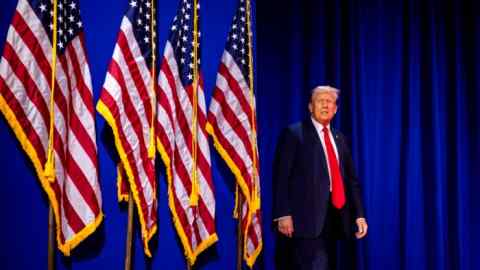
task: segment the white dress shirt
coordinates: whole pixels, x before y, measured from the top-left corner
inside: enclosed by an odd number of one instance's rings
[[[315,120],[316,119],[312,118],[311,119],[319,137],[324,151],[327,166],[330,182],[329,186],[330,190],[330,193],[332,190],[332,182],[329,162],[328,161],[328,155],[326,147],[324,138],[323,125]],[[337,147],[332,133],[330,129],[330,124],[329,124],[325,127],[330,131],[329,134],[330,140],[333,146],[333,147],[336,157],[337,162],[339,162],[339,159]]]

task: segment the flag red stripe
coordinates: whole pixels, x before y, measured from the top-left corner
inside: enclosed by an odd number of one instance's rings
[[[133,155],[133,151],[130,144],[126,138],[123,129],[121,129],[122,125],[118,116],[119,114],[119,109],[116,102],[110,95],[107,90],[103,89],[101,99],[103,103],[107,106],[114,117],[115,123],[118,128],[118,133],[120,141],[121,141],[122,147],[127,155],[127,159],[133,174],[134,180],[137,186],[138,187],[141,187],[141,185],[139,186],[139,174],[137,166],[135,162],[135,159]],[[141,188],[138,188],[140,202],[141,210],[145,218],[149,217],[143,192]],[[114,62],[113,60],[111,66]]]
[[[60,85],[60,88],[55,88],[55,102],[62,102],[61,104],[57,104],[63,114],[65,116],[71,114],[70,108],[72,104],[71,101],[72,85],[71,87],[72,80],[77,80],[80,78],[70,76],[70,72],[66,57],[64,54],[57,56],[57,63],[56,74],[55,79],[59,81],[66,78],[66,85]],[[68,118],[64,117],[66,123]],[[63,74],[59,72],[63,70]]]
[[[210,175],[209,165],[199,147],[198,140],[197,141],[197,166],[200,170],[206,180]],[[173,95],[176,105],[177,103],[177,108],[176,112],[178,124],[179,127],[189,127],[186,117],[183,110],[181,109],[180,102],[177,95]],[[192,151],[192,143],[191,145],[192,138],[192,134],[190,128],[179,128],[182,133],[185,141],[185,144],[189,152],[191,157]],[[211,190],[213,190],[211,182],[207,181],[208,184]],[[179,159],[176,159],[176,162],[180,162],[183,164],[182,160],[179,156]],[[200,120],[201,113],[197,115]],[[190,86],[186,88],[191,88]]]
[[[153,168],[150,167],[151,160],[148,158],[147,147],[145,143],[142,128],[142,123],[138,114],[127,92],[128,92],[125,81],[124,75],[116,61],[112,60],[109,72],[112,76],[117,82],[120,86],[121,90],[121,95],[124,107],[125,115],[129,120],[140,145],[139,149],[140,153],[141,162],[144,170],[147,176],[151,186],[154,187],[154,181],[152,173]],[[142,186],[140,182],[139,175],[135,177],[137,183],[137,187]],[[134,163],[135,157],[130,155],[129,159]],[[143,199],[145,197],[141,194]],[[117,126],[121,127],[122,125]],[[143,188],[141,191],[143,192]]]
[[[201,107],[197,101],[198,110],[197,115],[198,126],[197,143],[197,153],[200,153],[198,160],[198,165],[201,169],[202,173],[205,177],[205,180],[208,184],[213,193],[214,187],[211,179],[211,175],[210,164],[205,157],[203,152],[200,151],[200,144],[198,138],[199,136],[203,136],[208,143],[207,134],[205,129],[207,121],[205,113],[201,109]],[[193,104],[193,86],[191,85],[184,88],[190,101],[190,104]],[[199,87],[198,92],[202,91],[200,88],[203,89],[203,79],[200,75],[199,83]],[[192,135],[189,128],[188,133],[189,139],[191,139]],[[180,113],[181,118],[186,116],[182,113]],[[197,94],[198,99],[199,98],[200,94]],[[177,95],[173,96],[178,99]],[[189,150],[192,148],[190,146]]]
[[[251,160],[250,156],[246,157],[242,157],[236,150],[235,148],[228,139],[224,137],[224,134],[218,127],[217,119],[214,117],[210,117],[210,122],[215,131],[215,135],[222,146],[232,159],[237,167],[238,167],[247,186],[250,191],[252,190],[252,177],[250,171],[247,167],[244,158]],[[251,152],[251,146],[249,147],[250,151],[248,151],[249,142],[247,143],[243,140],[241,140],[245,147],[247,152]],[[235,130],[235,132],[237,131],[239,130]],[[237,136],[239,135],[237,132]]]
[[[176,112],[178,124],[179,127],[189,127],[187,120],[178,98],[176,86],[174,80],[174,76],[169,65],[162,65],[162,70],[164,73],[173,92],[172,94],[174,101],[176,105]],[[211,179],[210,165],[208,163],[202,152],[201,152],[199,148],[197,150],[199,154],[197,161],[198,161],[197,165],[206,179]],[[188,150],[191,156],[192,150],[192,146],[190,142],[192,141],[192,136],[190,128],[179,128],[182,133]],[[188,86],[185,90],[190,101],[191,102],[192,87]],[[199,111],[198,115],[199,125],[203,119],[203,123],[205,123],[205,116]],[[213,191],[213,184],[207,180],[207,182],[211,190]],[[203,135],[204,128],[201,128]]]
[[[169,99],[165,93],[167,89],[162,89],[159,86],[159,97],[157,102],[164,108],[168,116],[168,118],[171,124],[172,131],[175,132],[175,122],[173,116],[173,108],[170,107]],[[173,89],[176,89],[175,80],[171,71],[166,57],[164,55],[160,73],[164,74],[170,89],[172,89],[172,94],[174,96]],[[163,145],[166,149],[167,153],[169,156],[173,154],[172,151],[176,148],[175,144],[175,140],[173,140],[173,145],[171,145],[168,136],[163,127],[159,122],[160,131],[159,136]],[[170,165],[174,167],[174,164]]]
[[[2,77],[0,77],[0,86],[1,94],[4,98],[9,107],[13,113],[16,117],[17,121],[21,127],[29,141],[32,145],[34,149],[41,164],[44,164],[46,160],[46,155],[39,136],[35,129],[32,126],[31,122],[27,121],[27,118],[19,102],[13,94],[7,85]]]
[[[39,44],[40,43],[33,34],[21,15],[16,11],[12,22],[12,26],[16,29],[17,33],[21,33],[21,37],[25,44],[30,50],[40,70],[43,75],[46,82],[50,82],[51,71],[51,67]],[[61,89],[58,83],[58,76],[55,82],[55,89],[57,89],[55,92],[55,103],[58,107],[63,116],[63,119],[67,119],[66,114],[67,109],[66,106],[67,105],[66,100],[62,92],[58,90]],[[51,110],[47,110],[46,112],[47,113]],[[39,96],[40,99],[43,96]],[[43,110],[42,113],[45,113]]]
[[[20,60],[14,50],[9,43],[5,43],[4,57],[13,69],[14,66],[17,69],[13,70],[16,75],[25,86],[24,90],[27,95],[32,103],[37,109],[41,115],[46,129],[49,125],[49,121],[50,117],[48,113],[49,110],[44,100],[39,93],[40,91],[36,86],[33,80],[30,76],[29,72]],[[55,149],[58,153],[63,166],[65,165],[65,160],[62,147],[64,146],[64,144],[57,129],[54,129],[54,134],[55,140],[59,140],[61,142],[55,146]],[[23,114],[23,108],[21,108],[20,104],[17,99],[17,104],[22,112]],[[44,150],[43,145],[40,144],[41,151],[45,154]],[[28,119],[24,113],[24,122],[28,122]],[[12,98],[16,100],[15,96],[12,93]],[[42,156],[43,159],[46,159],[46,156]],[[38,137],[39,143],[40,141],[40,137]],[[21,120],[20,118],[17,119]],[[21,126],[25,127],[24,125]]]
[[[191,246],[191,240],[192,234],[191,227],[188,221],[188,218],[186,214],[186,209],[183,208],[179,199],[176,195],[175,191],[176,189],[175,185],[172,182],[172,191],[174,191],[172,195],[174,203],[175,211],[177,214],[178,219],[185,234]]]
[[[227,152],[232,159],[236,166],[238,167],[250,193],[251,193],[253,184],[252,181],[252,177],[243,160],[235,149],[233,145],[231,145],[230,141],[225,138],[223,132],[220,131],[216,126],[216,119],[212,119],[211,123],[215,131],[215,135],[217,138],[219,142]]]
[[[69,113],[70,118],[69,125],[70,130],[74,133],[78,141],[91,160],[96,167],[97,161],[96,146],[91,136],[88,132],[80,119],[73,109],[71,105]],[[76,55],[73,48],[73,45],[70,44],[67,48],[69,58],[72,65],[67,65],[71,68],[75,75],[76,81],[76,87],[75,87],[78,91],[81,98],[80,100],[71,100],[70,103],[75,102],[75,103],[82,102],[83,107],[93,107],[91,100],[92,100],[92,96],[89,89],[85,84],[83,77],[79,68],[79,64],[77,61]],[[62,57],[63,61],[62,62],[66,61],[66,57]],[[89,115],[93,118],[93,114]],[[66,64],[64,62],[64,67]]]
[[[224,92],[220,88],[216,87],[213,94],[212,98],[216,100],[219,105],[221,109],[221,112],[225,119],[238,137],[242,142],[248,155],[247,157],[251,160],[253,155],[252,152],[252,146],[250,141],[250,137],[242,124],[239,119],[237,115],[231,108],[226,99]],[[209,114],[209,121],[215,120],[214,122],[216,123],[216,115]],[[216,126],[220,132],[220,126],[217,122]],[[249,120],[248,126],[251,128]]]
[[[248,226],[248,237],[252,242],[253,245],[256,246],[258,245],[258,240],[257,236],[255,232],[255,224],[253,223],[254,219],[253,215],[252,218],[249,228]],[[245,221],[248,219],[244,218],[244,222]],[[242,227],[245,228],[245,226]],[[244,225],[246,225],[245,223]],[[244,230],[245,232],[245,229]]]
[[[257,121],[255,115],[254,115],[253,120],[253,126],[252,124],[252,109],[249,101],[245,99],[244,91],[241,87],[238,81],[235,77],[225,65],[224,63],[225,59],[222,59],[222,63],[220,65],[219,72],[224,78],[227,82],[230,87],[230,91],[236,96],[244,112],[247,114],[249,123],[251,129],[256,129],[257,125]],[[259,164],[259,158],[258,153],[255,155],[256,159],[256,164]],[[257,166],[257,172],[259,175],[259,166]],[[251,151],[249,152],[250,156],[251,156]],[[255,113],[253,110],[253,115]],[[228,104],[227,102],[224,103]]]
[[[28,70],[21,61],[16,53],[9,43],[7,42],[4,47],[4,52],[3,56],[10,66],[15,75],[24,86],[25,93],[41,115],[44,123],[45,128],[49,126],[49,118],[50,118],[47,105],[42,97],[39,93],[40,91],[37,87]]]
[[[124,32],[120,31],[118,38],[118,45],[121,50],[127,64],[132,79],[136,86],[136,89],[143,103],[143,108],[144,106],[146,116],[151,120],[152,114],[151,103],[146,84],[149,83],[144,81],[139,68],[136,63],[136,59],[133,56],[126,36]],[[150,127],[150,121],[148,121],[149,125]]]
[[[198,246],[200,242],[201,244],[202,238],[199,231],[199,222],[197,218],[195,218],[195,223],[193,227],[192,226],[193,232],[193,237],[194,235],[196,245],[195,248],[195,250]],[[194,217],[197,217],[198,213],[198,208],[193,208]],[[193,247],[193,240],[191,244]]]
[[[67,168],[68,174],[77,188],[77,189],[94,214],[98,214],[100,211],[97,199],[94,191],[87,178],[83,172],[73,158],[71,152],[67,150],[67,159],[68,157]]]
[[[49,122],[50,116],[48,113],[49,110],[44,100],[39,93],[39,90],[25,67],[21,61],[17,57],[18,55],[14,52],[9,43],[5,44],[4,58],[9,62],[11,67],[17,67],[14,71],[18,78],[22,81],[25,86],[25,92],[31,101],[35,106],[41,115],[44,122],[45,128],[49,126]],[[55,140],[59,140],[59,143],[55,145],[55,150],[59,156],[63,166],[65,169],[65,158],[63,148],[65,144],[64,143],[60,134],[56,128],[54,131],[55,136]],[[40,146],[43,153],[43,146]],[[46,157],[41,157],[44,159]],[[14,96],[11,97],[15,98]]]
[[[85,225],[71,204],[67,197],[68,196],[63,196],[62,205],[67,221],[68,224],[75,233],[78,233],[81,229],[85,227]],[[65,188],[63,188],[63,194],[66,194]]]
[[[160,86],[158,89],[163,91],[157,91],[158,101],[160,104],[165,110],[169,119],[170,123],[174,123],[173,118],[173,112],[167,97],[165,93],[165,89],[160,89]],[[164,57],[162,62],[161,71],[165,76],[170,87],[170,89],[175,89],[175,85],[173,84],[172,86],[171,82],[175,82],[174,81],[173,75],[167,62],[167,59]]]
[[[61,163],[62,168],[64,169],[64,173],[66,174],[68,173],[66,165],[66,158],[65,154],[66,144],[57,129],[55,127],[54,132],[54,139],[53,137],[54,142],[53,146],[54,150],[54,154],[58,155],[58,157]]]
[[[221,62],[219,68],[219,73],[224,77],[228,84],[232,93],[236,96],[238,101],[242,108],[245,113],[247,114],[250,125],[251,125],[252,113],[250,103],[247,99],[246,101],[244,94],[242,94],[244,91],[240,86],[237,80],[230,71],[224,64],[225,63]]]
[[[209,234],[214,234],[215,232],[215,223],[214,216],[211,215],[210,212],[209,212],[204,199],[200,195],[199,199],[199,203],[198,205],[199,209],[199,213],[206,228]]]
[[[170,141],[169,141],[167,133],[164,131],[159,122],[157,122],[159,126],[157,134],[157,138],[159,139],[161,143],[165,148],[166,154],[169,158],[173,155],[172,153],[173,151],[171,146],[170,145]]]
[[[89,157],[93,165],[96,166],[97,162],[97,158],[96,147],[95,143],[91,138],[87,131],[78,117],[73,111],[70,115],[70,127],[71,131],[73,131],[81,145]]]
[[[94,109],[92,101],[93,99],[91,91],[85,83],[81,69],[79,60],[85,60],[83,59],[78,59],[77,57],[76,50],[71,43],[67,48],[67,52],[71,62],[74,74],[77,79],[75,87],[79,93],[79,95],[82,99],[83,104],[89,111],[90,115],[94,116]]]
[[[186,169],[183,163],[180,158],[180,153],[177,147],[174,152],[174,158],[176,162],[175,165],[176,172],[184,187],[187,194],[191,194],[191,181],[189,173]],[[199,196],[199,206],[203,210],[199,213],[203,220],[209,232],[214,232],[215,230],[214,225],[213,218],[210,213],[206,207],[205,203],[203,200],[202,196]]]

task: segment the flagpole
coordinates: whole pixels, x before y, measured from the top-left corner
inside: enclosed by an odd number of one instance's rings
[[[128,218],[127,229],[126,246],[125,265],[124,269],[126,270],[130,270],[131,269],[132,257],[132,251],[133,229],[133,220],[134,204],[132,191],[130,189],[129,193],[128,206]]]
[[[150,138],[148,152],[148,157],[153,160],[155,159],[156,150],[155,139],[155,130],[154,125],[155,127],[156,113],[156,93],[155,89],[156,77],[156,35],[155,37],[156,29],[156,24],[155,17],[156,19],[155,6],[155,0],[151,0],[151,14],[150,33],[151,55],[151,96],[152,94],[151,103],[151,108],[152,114],[151,112],[150,134]]]
[[[192,151],[192,170],[191,179],[192,177],[191,185],[190,206],[196,208],[198,205],[198,196],[197,161],[197,134],[198,130],[197,113],[198,100],[197,94],[199,81],[198,66],[198,14],[197,10],[198,0],[194,0],[193,3],[193,49],[193,74],[192,97],[192,131],[191,129],[192,137],[191,143]],[[193,267],[193,262],[190,262],[187,258],[187,270],[191,270]],[[195,214],[196,209],[193,209]]]
[[[55,178],[54,151],[54,97],[56,68],[57,46],[57,0],[53,0],[53,14],[52,23],[53,27],[52,34],[52,52],[51,75],[51,82],[50,105],[49,103],[50,110],[49,117],[50,115],[49,124],[49,136],[47,154],[47,160],[44,166],[44,176],[49,182],[53,182]],[[49,200],[48,228],[48,270],[55,270],[55,254],[54,250],[55,246],[55,223],[53,207]]]
[[[243,212],[242,214],[243,208],[243,202],[244,200],[243,195],[239,188],[238,183],[237,186],[237,212],[236,212],[238,224],[237,222],[237,270],[241,270],[242,268],[242,264],[244,249],[244,237],[242,226],[242,222]]]
[[[197,119],[198,113],[198,83],[199,85],[198,63],[198,14],[197,10],[198,0],[194,0],[194,5],[193,12],[194,10],[193,27],[193,52],[194,56],[193,65],[192,105],[192,147],[192,182],[190,198],[190,202],[191,206],[196,207],[198,203],[198,187],[197,164],[197,141],[198,123]]]
[[[55,98],[55,87],[56,73],[57,51],[57,0],[53,0],[53,18],[52,27],[53,25],[52,34],[52,52],[51,75],[51,89],[49,105],[49,130],[48,141],[47,156],[47,160],[44,165],[44,177],[50,182],[55,181],[55,169],[54,146],[54,139],[55,103],[54,96]]]
[[[48,270],[54,270],[55,268],[55,255],[54,251],[55,245],[55,224],[54,217],[53,208],[50,203],[49,205],[48,224]]]
[[[193,10],[194,14],[193,19],[193,53],[194,55],[193,66],[192,105],[192,147],[192,176],[191,186],[190,203],[191,207],[198,207],[198,196],[197,161],[197,134],[198,130],[197,113],[198,99],[197,94],[199,81],[198,66],[198,14],[197,10],[198,0],[193,0],[194,5]],[[187,259],[187,270],[191,270],[193,266]],[[195,214],[195,208],[194,211]]]
[[[154,161],[156,152],[155,141],[155,131],[154,127],[156,116],[156,93],[155,89],[156,67],[156,47],[155,43],[156,39],[155,32],[156,34],[155,11],[155,0],[151,0],[151,7],[150,14],[151,18],[150,29],[151,58],[151,85],[150,89],[152,97],[151,102],[151,114],[149,135],[150,135],[149,143],[148,148],[148,157]],[[132,252],[133,232],[133,228],[134,202],[132,190],[130,185],[129,191],[128,202],[128,221],[127,226],[126,249],[125,262],[124,269],[128,270],[132,269]]]
[[[252,160],[253,170],[252,177],[253,191],[250,195],[250,199],[249,206],[251,210],[255,211],[259,209],[260,205],[260,200],[257,188],[258,171],[257,156],[256,120],[254,94],[254,84],[253,57],[253,47],[251,23],[251,6],[250,0],[246,0],[247,29],[248,41],[249,80],[250,98],[249,104],[251,111],[251,120],[250,118],[251,126],[250,141],[252,148]]]

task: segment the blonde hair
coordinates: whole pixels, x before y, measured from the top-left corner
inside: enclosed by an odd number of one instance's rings
[[[312,99],[316,93],[331,93],[334,95],[335,99],[336,100],[337,100],[340,94],[340,90],[336,88],[327,85],[325,86],[318,86],[313,89],[312,88],[310,99]]]

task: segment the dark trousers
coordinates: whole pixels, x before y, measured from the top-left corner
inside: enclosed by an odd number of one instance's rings
[[[293,239],[293,253],[295,269],[302,270],[335,270],[336,252],[335,243],[341,233],[342,223],[341,225],[340,211],[334,208],[330,204],[322,233],[318,237],[312,238],[301,238],[297,237]]]
[[[328,263],[328,240],[321,236],[315,238],[295,238],[293,243],[294,247],[294,261],[295,269],[302,270],[329,270]]]

